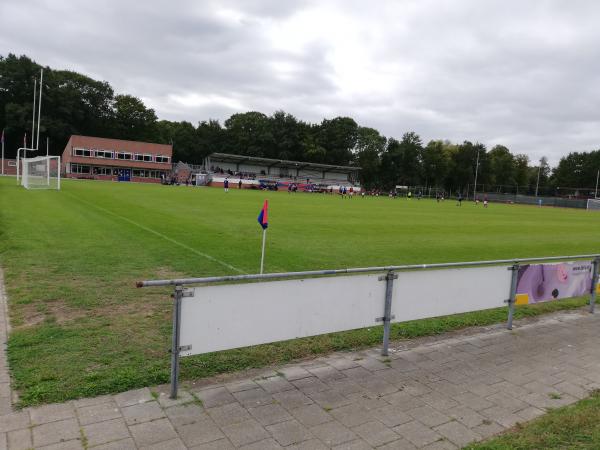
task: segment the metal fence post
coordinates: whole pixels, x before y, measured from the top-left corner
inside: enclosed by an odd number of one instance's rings
[[[389,271],[384,278],[386,281],[386,287],[385,300],[383,321],[384,325],[383,343],[382,352],[382,356],[388,356],[389,352],[389,347],[390,331],[391,321],[393,317],[391,313],[392,304],[393,282],[397,275],[393,271]]]
[[[592,280],[590,302],[590,313],[594,313],[595,308],[595,304],[597,292],[598,279],[599,275],[600,258],[596,257],[592,262],[592,269],[593,271],[592,276]]]
[[[172,337],[171,360],[171,386],[170,399],[177,399],[178,389],[179,367],[180,339],[181,304],[181,302],[183,295],[183,287],[180,285],[176,285],[173,297],[173,322]]]
[[[508,314],[507,329],[512,330],[515,303],[516,299],[517,282],[519,269],[519,264],[515,264],[508,269],[512,271],[510,291],[508,302]]]

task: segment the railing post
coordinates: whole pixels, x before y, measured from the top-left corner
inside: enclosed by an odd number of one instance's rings
[[[386,285],[385,300],[383,321],[384,325],[382,356],[388,356],[389,350],[390,329],[392,317],[391,311],[392,305],[393,282],[397,275],[391,270],[387,272],[387,273],[384,279],[386,280]]]
[[[508,304],[508,314],[507,329],[512,330],[515,303],[516,299],[517,281],[518,280],[519,264],[517,263],[507,269],[512,271],[510,291],[509,295]]]
[[[170,399],[177,399],[178,389],[179,367],[180,339],[181,306],[181,302],[183,295],[183,287],[180,285],[176,285],[173,297],[173,317],[171,359],[171,384]]]
[[[598,279],[599,275],[600,258],[596,257],[592,262],[592,271],[593,269],[592,277],[590,303],[590,310],[589,312],[593,314],[595,309],[595,304],[597,292]]]

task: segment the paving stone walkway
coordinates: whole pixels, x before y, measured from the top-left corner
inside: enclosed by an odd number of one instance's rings
[[[186,384],[176,402],[168,399],[168,386],[145,388],[119,394],[49,405],[12,412],[0,410],[0,449],[187,449],[372,449],[455,449],[473,441],[483,439],[541,415],[549,408],[573,403],[600,386],[600,347],[598,343],[600,316],[577,311],[550,315],[533,321],[517,322],[513,333],[496,326],[397,344],[389,358],[381,358],[378,349],[332,355],[273,369]],[[0,406],[10,397],[5,378],[0,378]]]

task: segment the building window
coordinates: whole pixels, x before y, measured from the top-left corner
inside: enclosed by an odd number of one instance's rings
[[[133,155],[131,154],[133,153],[121,152],[117,152],[117,159],[122,160],[131,160]]]
[[[136,177],[140,177],[145,178],[150,177],[150,171],[146,170],[133,169],[133,176]]]
[[[74,156],[85,157],[91,157],[92,155],[92,151],[88,149],[80,148],[74,148],[73,150],[73,154]]]
[[[72,173],[85,174],[89,174],[90,172],[90,166],[75,164],[71,164],[71,171]]]
[[[112,175],[112,168],[104,167],[94,167],[93,169],[93,173],[97,175],[105,175],[109,176]]]
[[[149,162],[153,162],[153,155],[149,154],[135,154],[135,161]]]
[[[114,157],[114,153],[113,151],[105,150],[96,150],[95,152],[95,156],[98,158],[113,159]]]
[[[158,155],[155,157],[155,161],[158,163],[168,163],[169,161],[169,157],[160,155]]]

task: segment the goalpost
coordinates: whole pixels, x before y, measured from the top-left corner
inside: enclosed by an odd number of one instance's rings
[[[40,156],[38,157],[21,159],[22,169],[21,185],[27,189],[51,189],[60,190],[60,156]]]
[[[587,202],[587,210],[600,210],[600,199],[588,199]]]

